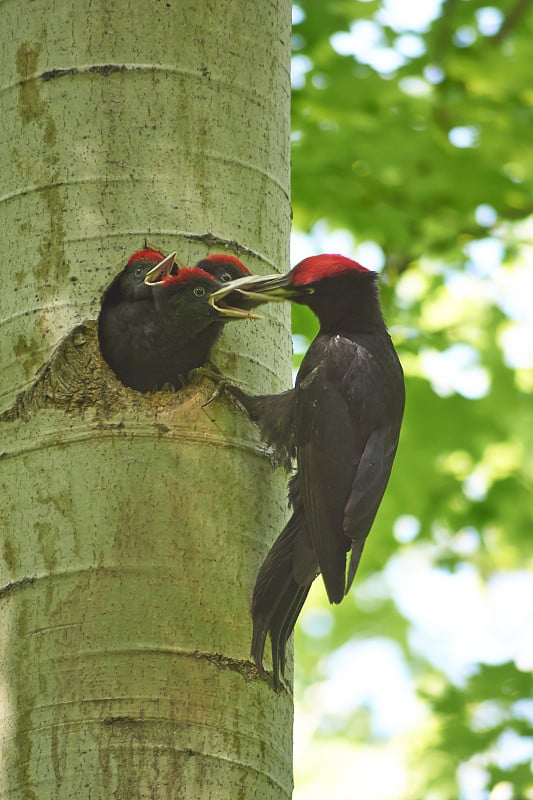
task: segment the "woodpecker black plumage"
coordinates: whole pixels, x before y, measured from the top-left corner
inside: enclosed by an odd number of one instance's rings
[[[98,320],[98,334],[100,347],[103,357],[124,385],[144,392],[161,386],[165,381],[164,367],[157,358],[159,338],[158,313],[153,301],[153,289],[143,281],[156,264],[163,264],[160,274],[170,273],[174,266],[174,256],[165,257],[157,250],[146,248],[133,254],[122,271],[116,276],[104,292]]]
[[[297,474],[290,481],[289,494],[292,515],[259,570],[252,601],[253,630],[252,655],[261,670],[266,634],[270,632],[275,685],[284,669],[285,647],[313,580],[321,572],[330,602],[340,603],[353,581],[365,543],[387,484],[397,447],[405,400],[402,368],[387,331],[380,308],[375,273],[342,256],[325,254],[306,259],[285,275],[250,279],[249,288],[255,298],[286,299],[309,306],[319,319],[320,329],[301,363],[294,389],[277,396],[254,397],[233,386],[231,390],[261,429],[263,437],[284,456],[296,455]],[[239,291],[246,291],[246,282],[239,281]],[[347,553],[351,558],[346,571]]]
[[[169,386],[179,389],[184,385],[188,373],[207,361],[211,347],[219,336],[227,320],[254,316],[241,308],[227,308],[219,310],[208,303],[209,297],[224,284],[214,277],[220,266],[219,262],[210,261],[211,273],[198,268],[174,267],[174,254],[165,258],[157,251],[146,249],[133,254],[124,269],[113,281],[104,294],[99,319],[99,338],[102,354],[124,385],[144,392]],[[244,265],[240,271],[234,263],[229,277],[249,273]],[[242,304],[247,303],[241,294],[235,299]]]
[[[197,267],[181,267],[176,275],[165,275],[162,279],[152,284],[154,302],[158,315],[160,337],[157,357],[167,366],[167,382],[179,388],[190,371],[202,366],[208,359],[211,348],[219,337],[226,322],[235,318],[246,318],[246,312],[226,314],[226,310],[219,311],[208,303],[208,298],[222,286],[213,275]]]

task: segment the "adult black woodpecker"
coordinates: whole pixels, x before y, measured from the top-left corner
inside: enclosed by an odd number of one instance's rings
[[[161,252],[150,248],[145,248],[133,254],[122,271],[116,276],[104,292],[98,320],[98,338],[103,357],[122,383],[127,386],[143,392],[156,388],[163,383],[161,365],[156,357],[159,339],[158,313],[153,300],[153,288],[144,282],[145,276],[158,264],[161,278],[174,269],[175,252],[165,258]]]
[[[252,655],[261,670],[266,634],[270,632],[275,685],[279,686],[279,674],[284,672],[285,646],[315,577],[321,572],[330,603],[340,603],[353,581],[361,555],[388,481],[397,448],[405,401],[403,371],[386,328],[379,303],[376,274],[342,255],[324,254],[305,259],[284,275],[243,279],[228,285],[210,300],[215,306],[224,307],[226,291],[248,291],[256,301],[286,299],[309,306],[321,325],[301,364],[294,389],[277,396],[250,397],[238,387],[228,387],[259,426],[266,440],[285,455],[295,455],[297,470],[288,487],[292,515],[261,566],[254,589],[252,605],[253,626]]]

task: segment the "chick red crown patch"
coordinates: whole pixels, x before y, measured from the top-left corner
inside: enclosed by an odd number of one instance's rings
[[[139,261],[143,261],[152,262],[155,264],[160,262],[164,258],[163,254],[156,250],[149,248],[145,248],[134,253],[127,262],[127,266]]]

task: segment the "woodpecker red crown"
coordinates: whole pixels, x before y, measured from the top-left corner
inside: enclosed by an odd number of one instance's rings
[[[291,270],[290,285],[294,287],[298,286],[302,286],[319,281],[325,278],[335,277],[350,272],[369,273],[370,271],[357,262],[338,254],[319,254],[321,255],[312,256],[302,260]]]
[[[245,274],[251,274],[249,270],[238,257],[228,254],[220,254],[216,253],[206,256],[203,260],[207,261],[211,261],[219,263],[233,264],[238,268]]]
[[[217,285],[220,285],[214,276],[199,268],[195,267],[181,267],[178,272],[179,273],[165,276],[158,284],[167,286],[172,284],[183,283],[202,278],[207,278]]]
[[[128,260],[127,265],[128,266],[139,261],[153,262],[155,264],[160,262],[164,258],[163,254],[156,250],[149,248],[145,248],[134,253]]]

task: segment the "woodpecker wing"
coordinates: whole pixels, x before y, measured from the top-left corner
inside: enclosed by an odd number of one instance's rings
[[[362,550],[386,486],[396,449],[403,408],[403,379],[400,366],[387,333],[380,336],[374,333],[347,336],[318,334],[301,366],[296,389],[296,441],[302,493],[308,528],[330,601],[339,603],[344,595],[346,586],[346,552],[353,547],[348,586],[353,579]]]
[[[328,374],[329,344],[328,337],[319,336],[311,346],[301,367],[296,386],[296,410],[295,417],[297,457],[302,497],[308,529],[330,601],[338,604],[344,595],[346,554],[351,545],[343,530],[344,507],[350,492],[354,469],[353,464],[354,437],[348,407],[342,395],[341,385],[331,381]]]
[[[405,394],[402,368],[389,336],[385,330],[369,339],[364,337],[357,342],[357,353],[344,377],[344,394],[350,406],[352,418],[363,435],[364,445],[359,457],[349,497],[345,507],[344,532],[352,542],[350,563],[347,577],[346,592],[350,588],[358,566],[362,551],[387,485],[397,448],[405,400]]]
[[[351,493],[345,508],[344,527],[345,534],[352,540],[351,556],[347,579],[346,592],[349,590],[358,567],[364,544],[372,525],[388,482],[397,447],[399,432],[397,428],[388,426],[373,431],[368,439],[356,471]]]

